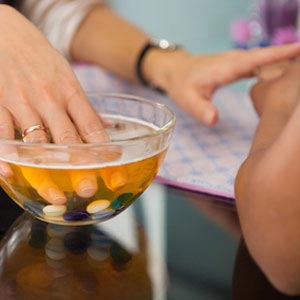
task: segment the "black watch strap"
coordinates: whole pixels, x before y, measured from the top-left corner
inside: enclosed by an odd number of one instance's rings
[[[150,50],[154,48],[159,49],[165,51],[173,51],[180,47],[179,46],[170,42],[166,40],[154,40],[150,39],[144,46],[140,52],[136,63],[136,75],[140,82],[145,86],[151,87],[153,89],[162,93],[164,93],[165,92],[161,89],[148,82],[144,76],[142,69],[143,62],[146,55]]]

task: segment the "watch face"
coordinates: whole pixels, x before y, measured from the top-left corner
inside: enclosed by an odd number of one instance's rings
[[[163,50],[173,50],[177,49],[177,45],[165,39],[162,39],[158,40],[154,40],[154,45]]]

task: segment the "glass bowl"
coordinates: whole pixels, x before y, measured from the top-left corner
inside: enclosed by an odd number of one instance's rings
[[[84,225],[91,224],[111,218],[123,211],[148,187],[156,175],[165,156],[175,122],[174,114],[165,105],[130,95],[112,94],[88,93],[88,97],[95,110],[99,113],[104,121],[106,130],[111,140],[107,142],[65,145],[52,144],[26,143],[19,140],[0,139],[0,162],[8,164],[13,172],[13,176],[9,178],[0,177],[1,185],[8,195],[19,205],[38,219],[51,223],[70,225]]]

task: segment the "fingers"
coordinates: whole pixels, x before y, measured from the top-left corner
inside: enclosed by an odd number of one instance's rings
[[[186,111],[194,116],[203,123],[208,126],[214,125],[218,120],[218,112],[215,106],[209,100],[205,98],[195,91],[196,92],[192,91],[190,93],[186,95],[185,101],[183,107]]]
[[[47,201],[53,204],[62,204],[66,202],[66,198],[64,194],[53,181],[47,169],[20,166],[20,168],[24,177],[28,182],[32,188],[34,188],[41,197]],[[24,107],[20,104],[17,110],[14,111],[14,117],[16,122],[23,132],[32,126],[37,125],[42,125],[43,123],[40,117],[32,110],[28,106],[24,106]],[[45,131],[41,129],[30,131],[24,137],[22,141],[32,143],[44,143],[48,141],[47,135]],[[40,155],[41,159],[43,157],[43,153],[41,153],[41,149],[34,149],[35,151],[30,155]],[[10,121],[9,130],[9,136],[12,136],[11,131],[13,131],[13,125]]]
[[[59,144],[72,144],[83,143],[78,133],[76,128],[63,108],[58,106],[54,108],[47,110],[47,114],[45,116],[46,121],[51,133],[54,143]]]
[[[248,62],[250,62],[249,67],[250,68],[254,69],[257,67],[267,64],[278,62],[278,61],[290,59],[296,57],[300,55],[300,43],[295,43],[297,44],[292,44],[281,46],[275,46],[263,48],[258,48],[247,51],[244,53],[247,54],[248,52]]]
[[[66,198],[64,194],[57,186],[53,181],[47,169],[27,167],[25,166],[20,166],[21,170],[24,177],[43,199],[53,204],[58,205],[64,204],[66,202]]]
[[[76,128],[71,120],[64,110],[60,107],[56,107],[55,111],[56,111],[55,115],[46,115],[48,125],[50,129],[54,142],[58,144],[75,144],[82,143],[81,137],[79,135]],[[74,189],[77,194],[81,197],[87,198],[93,196],[96,192],[98,188],[96,176],[93,171],[81,170],[73,170],[68,172]],[[82,156],[82,153],[78,154],[76,152],[72,153],[71,151],[70,156],[70,164],[81,165],[88,163],[91,163],[87,157]],[[77,107],[78,112],[82,110]]]
[[[36,112],[35,112],[25,105],[24,107],[19,107],[17,111],[16,110],[14,114],[15,120],[16,120],[18,125],[21,129],[23,133],[29,128],[32,126],[39,125],[43,125],[43,122]],[[45,130],[39,129],[41,130],[34,130],[30,132],[23,137],[23,141],[25,142],[36,143],[46,143],[48,140],[47,135]]]
[[[66,198],[64,194],[53,181],[47,169],[27,167],[21,167],[22,173],[24,177],[28,182],[38,193],[42,198],[51,203],[57,205],[62,204],[66,202]],[[23,132],[27,132],[25,131],[32,126],[37,125],[43,125],[42,121],[34,111],[27,107],[24,107],[22,115],[19,114],[20,110],[14,115],[16,119]],[[23,139],[24,142],[37,143],[44,143],[48,142],[47,133],[43,130],[33,130],[24,136]],[[42,157],[41,153],[38,154]],[[40,149],[36,150],[39,151]]]
[[[226,61],[228,61],[230,65],[227,67],[230,72],[226,81],[226,82],[230,82],[239,79],[248,77],[255,76],[259,73],[262,66],[279,62],[283,60],[288,60],[296,57],[300,55],[300,43],[281,46],[275,46],[263,48],[257,48],[250,50],[235,50],[227,52],[227,57],[225,56]]]
[[[281,76],[289,69],[292,63],[292,61],[290,60],[286,60],[280,62],[263,66],[258,69],[256,74],[260,80],[264,81],[268,81],[273,80],[280,77]]]
[[[63,109],[57,108],[55,116],[51,116],[48,120],[48,123],[54,142],[58,144],[75,144],[82,143],[81,137],[79,135],[73,123]],[[93,196],[96,192],[98,188],[96,176],[94,172],[85,170],[73,170],[68,172],[73,187],[76,193],[81,197],[87,198]],[[87,159],[81,154],[74,153],[70,152],[70,163],[77,165],[88,163]]]
[[[4,107],[0,106],[0,137],[2,138],[13,139],[14,137],[14,127],[11,115],[10,114]],[[0,173],[3,177],[8,178],[12,177],[14,175],[13,174],[12,170],[8,164],[2,161],[0,161]],[[7,145],[3,144],[0,149],[0,157],[5,157],[13,155],[14,151],[16,150]]]
[[[293,112],[295,108],[299,101],[300,85],[299,79],[300,69],[300,64],[296,61],[286,69],[282,75],[278,77],[265,80],[261,80],[253,87],[251,91],[251,95],[256,112],[260,115],[266,110],[278,111],[282,114],[288,115]]]
[[[125,167],[123,166],[118,166],[120,167],[108,168],[110,167],[106,168],[100,170],[101,176],[102,177],[107,188],[108,188],[112,191],[116,191],[122,187],[127,183],[128,179],[128,175]]]
[[[92,170],[73,170],[68,172],[72,183],[72,185],[76,192],[80,197],[87,198],[92,197],[97,192],[98,186],[96,175],[96,173]]]
[[[74,93],[69,101],[68,108],[68,112],[76,126],[78,130],[80,135],[85,142],[101,142],[110,140],[106,132],[105,132],[103,123],[99,115],[95,111],[89,103],[83,92],[79,91]]]

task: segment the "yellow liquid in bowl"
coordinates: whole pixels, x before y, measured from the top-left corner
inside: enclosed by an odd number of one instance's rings
[[[97,164],[91,164],[87,167],[83,165],[67,165],[51,164],[53,165],[8,162],[13,171],[13,177],[8,180],[1,179],[1,184],[7,193],[14,201],[39,219],[58,224],[89,224],[110,218],[127,208],[151,183],[158,171],[166,152],[166,147],[162,148],[158,139],[150,138],[150,142],[141,141],[140,145],[123,149],[119,158],[107,163]],[[128,138],[128,135],[133,135],[150,132],[156,130],[148,125],[131,120],[111,119],[116,125],[106,129],[112,139]],[[79,186],[83,178],[91,181],[96,189],[89,197],[81,195]],[[52,187],[59,190],[66,199],[59,205],[52,205],[48,190]],[[141,155],[148,150],[148,156]],[[41,160],[36,154],[35,161]],[[84,153],[79,157],[84,157]]]

